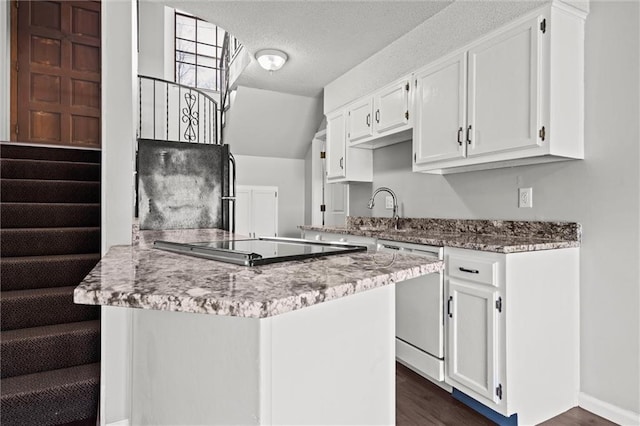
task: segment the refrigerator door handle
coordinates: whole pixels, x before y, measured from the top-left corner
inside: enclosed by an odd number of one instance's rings
[[[235,233],[236,223],[236,207],[235,203],[236,199],[236,162],[234,156],[229,151],[229,161],[232,168],[232,177],[231,188],[232,194],[228,197],[223,197],[223,199],[227,198],[230,202],[230,207],[232,207],[231,224],[230,229],[231,233]]]

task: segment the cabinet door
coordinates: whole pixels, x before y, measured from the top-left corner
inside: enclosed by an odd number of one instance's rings
[[[236,192],[236,200],[234,204],[235,214],[235,233],[239,235],[250,236],[253,231],[253,226],[251,222],[251,210],[252,206],[251,201],[251,190],[247,188],[237,187]]]
[[[326,164],[327,178],[342,178],[346,177],[345,164],[345,138],[346,134],[345,123],[345,114],[343,110],[327,115],[327,139],[326,152],[327,162]]]
[[[475,46],[469,50],[469,64],[468,83],[469,87],[468,120],[470,145],[467,151],[469,157],[478,155],[536,147],[539,142],[538,136],[541,102],[540,35],[540,17],[512,28]]]
[[[255,236],[259,237],[263,236],[268,237],[277,236],[277,191],[272,189],[253,189],[251,203],[252,207],[253,231]]]
[[[497,376],[497,330],[495,302],[498,292],[492,287],[450,279],[448,283],[448,322],[447,327],[448,347],[447,362],[448,370],[447,374],[450,379],[497,403],[500,399],[496,396]]]
[[[354,104],[348,108],[348,138],[350,143],[359,141],[368,137],[372,136],[372,105],[371,98],[366,98]]]
[[[464,138],[466,99],[466,53],[459,53],[416,74],[417,88],[415,95],[415,110],[414,135],[413,140],[416,165],[435,162],[455,158],[464,157],[466,144]]]
[[[409,121],[408,107],[409,91],[409,80],[403,80],[384,89],[383,89],[374,96],[374,125],[376,133],[382,133],[407,125]]]

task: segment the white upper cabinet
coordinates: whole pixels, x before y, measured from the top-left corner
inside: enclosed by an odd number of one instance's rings
[[[374,126],[376,134],[382,134],[408,125],[409,121],[409,94],[410,84],[408,79],[403,79],[395,83],[386,87],[378,92],[374,96]]]
[[[345,150],[346,146],[345,142],[346,132],[345,126],[346,122],[344,110],[340,110],[327,115],[327,128],[326,163],[326,170],[327,180],[346,178],[345,163]]]
[[[502,167],[584,158],[584,28],[585,14],[563,3],[554,3],[529,14],[465,47],[460,52],[429,65],[416,73],[417,90],[414,99],[415,116],[414,135],[414,171],[433,173],[451,173]]]
[[[349,146],[372,149],[408,140],[411,138],[412,120],[410,109],[410,77],[404,77],[386,86],[372,94],[358,100],[347,106],[349,124],[347,137]]]
[[[415,74],[414,112],[416,117],[413,132],[414,154],[414,170],[422,165],[449,159],[464,157],[466,152],[465,132],[466,118],[466,53],[456,53],[422,70]]]
[[[542,141],[538,134],[541,127],[541,90],[540,49],[541,39],[545,34],[539,29],[545,17],[538,16],[470,48],[468,54],[468,138],[470,142],[466,152],[469,157],[541,146]]]
[[[357,141],[370,137],[373,133],[372,116],[372,102],[371,98],[366,98],[351,105],[348,109],[348,137],[350,144]]]
[[[365,182],[371,182],[373,178],[372,167],[372,152],[368,150],[364,150],[348,147],[346,143],[347,132],[346,128],[348,119],[347,113],[345,109],[341,109],[327,114],[327,132],[326,151],[325,155],[326,161],[326,179],[328,183],[356,181]]]

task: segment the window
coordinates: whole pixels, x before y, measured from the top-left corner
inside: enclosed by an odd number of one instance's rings
[[[205,89],[219,91],[221,83],[219,64],[224,39],[225,31],[217,26],[190,15],[175,12],[175,81],[185,85]]]

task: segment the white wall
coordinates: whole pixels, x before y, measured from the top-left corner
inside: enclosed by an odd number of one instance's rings
[[[300,237],[300,230],[296,227],[304,223],[305,173],[305,161],[301,159],[291,159],[235,155],[237,167],[237,185],[246,185],[278,186],[278,231],[280,237]]]
[[[173,56],[174,40],[174,10],[158,2],[146,1],[139,1],[139,23],[140,27],[139,38],[139,54],[138,73],[142,75],[173,81],[174,75],[174,60]]]
[[[227,124],[225,128],[224,142],[230,144],[233,154],[302,159],[306,154],[308,147],[322,120],[322,97],[313,98],[239,86],[227,117]]]
[[[0,69],[0,141],[9,141],[10,135],[10,68],[11,64],[10,57],[10,2],[6,0],[0,0],[0,58],[2,58]]]
[[[131,244],[134,188],[133,183],[136,109],[137,40],[136,4],[135,0],[102,1],[102,197],[101,201],[102,215],[102,251],[103,255],[113,245]],[[117,308],[103,308],[103,318],[110,318],[103,325],[101,336],[102,363],[101,392],[101,421],[108,423],[129,419],[130,401],[130,383],[129,370],[131,317],[129,310]]]
[[[638,2],[606,2],[594,1],[587,19],[585,47],[585,160],[442,176],[423,175],[411,172],[411,142],[379,149],[374,152],[374,187],[388,186],[398,193],[402,216],[418,217],[479,218],[576,221],[582,223],[584,232],[581,253],[581,403],[597,401],[587,407],[596,410],[600,402],[612,404],[619,414],[618,421],[630,424],[634,414],[640,412],[640,295],[639,291],[640,227],[639,221],[640,207],[639,95],[640,7]],[[460,23],[468,22],[475,14],[479,23],[486,14],[478,9],[485,4],[488,11],[504,6],[502,18],[527,7],[503,2],[460,2],[449,7],[435,17],[433,25],[425,24],[331,83],[325,91],[325,110],[330,110],[402,74],[467,41],[456,25],[446,26],[456,12]],[[533,209],[517,209],[517,187],[533,187]],[[374,215],[385,216],[389,213],[377,205]]]

